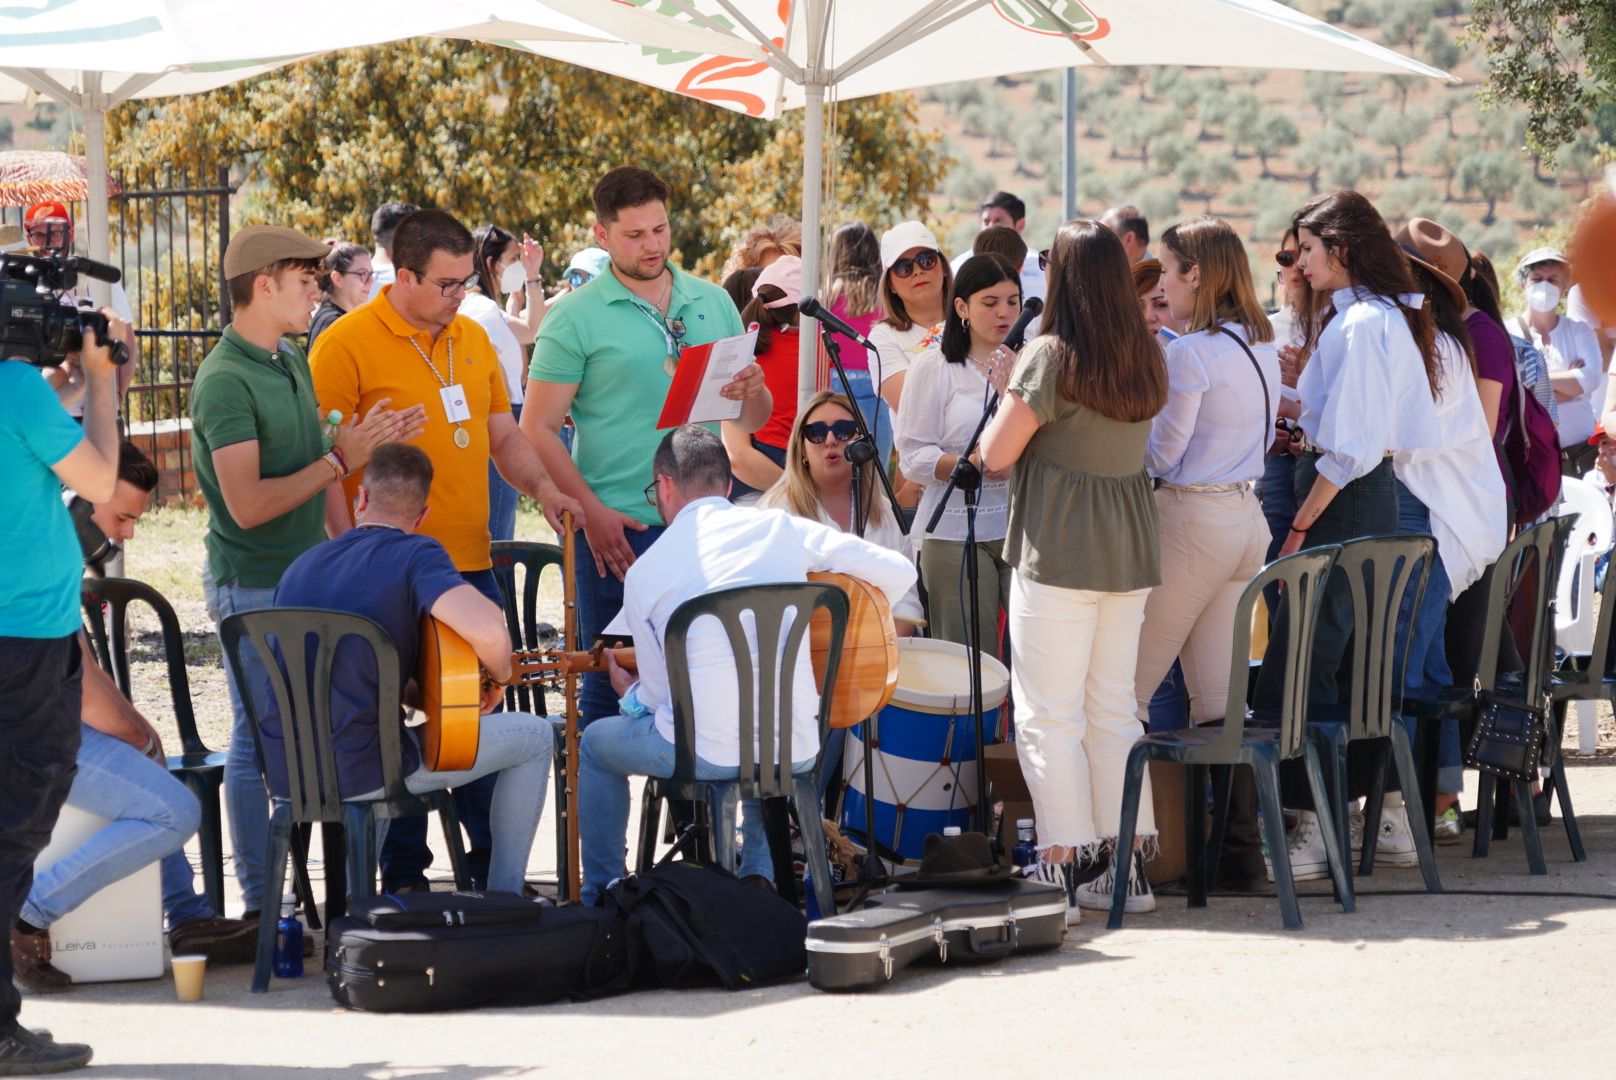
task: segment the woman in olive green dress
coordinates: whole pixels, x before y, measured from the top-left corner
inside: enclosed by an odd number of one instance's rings
[[[1068,922],[1110,893],[1112,852],[1119,826],[1126,755],[1141,732],[1132,695],[1146,596],[1161,581],[1157,513],[1145,464],[1151,421],[1167,401],[1168,383],[1162,352],[1140,319],[1127,257],[1115,235],[1097,222],[1080,219],[1062,225],[1050,253],[1044,334],[1028,345],[1008,380],[1002,401],[982,440],[984,465],[995,470],[1013,466],[1005,558],[1012,568],[1009,610],[1017,752],[1033,798],[1040,856],[1034,875],[1068,890]],[[1137,868],[1130,878],[1129,911],[1153,909],[1145,874]],[[1147,787],[1138,828],[1147,845],[1155,833]]]

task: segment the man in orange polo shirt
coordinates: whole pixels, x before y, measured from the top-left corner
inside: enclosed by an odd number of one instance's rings
[[[476,282],[473,235],[451,215],[436,209],[412,212],[398,226],[392,242],[396,281],[321,334],[310,358],[315,394],[323,412],[362,413],[378,400],[390,399],[395,410],[424,405],[428,417],[424,432],[414,441],[432,460],[434,474],[429,498],[430,512],[418,531],[441,542],[462,576],[497,604],[501,600],[491,567],[487,473],[490,458],[508,483],[539,501],[559,535],[561,513],[568,510],[581,523],[582,505],[559,491],[512,417],[499,360],[483,328],[457,313],[468,287]],[[390,828],[381,859],[383,884],[390,891],[426,884],[425,819],[405,819]],[[493,787],[484,779],[455,792],[472,844],[471,874],[480,887],[490,843],[486,803]],[[345,497],[327,496],[327,527],[332,537],[352,527],[351,503],[363,474],[361,469],[346,479]]]

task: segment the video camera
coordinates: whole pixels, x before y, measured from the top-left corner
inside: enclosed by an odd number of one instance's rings
[[[100,312],[62,303],[63,296],[75,288],[80,275],[115,284],[122,277],[118,268],[81,256],[34,256],[6,253],[0,255],[0,356],[23,359],[38,366],[59,366],[67,355],[81,351],[84,333],[93,333],[99,341],[109,342],[107,318]],[[115,364],[126,364],[129,354],[123,341],[110,341]]]

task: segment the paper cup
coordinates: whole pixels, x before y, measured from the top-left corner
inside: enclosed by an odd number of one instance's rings
[[[172,956],[171,963],[177,998],[179,1002],[194,1002],[203,999],[205,968],[207,957],[203,955]]]

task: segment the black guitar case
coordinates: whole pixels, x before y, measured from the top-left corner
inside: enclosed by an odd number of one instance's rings
[[[1052,949],[1064,942],[1066,931],[1066,897],[1062,887],[1014,878],[990,884],[968,887],[894,888],[869,900],[862,910],[813,922],[808,925],[807,945],[809,980],[815,988],[827,991],[854,991],[879,988],[912,963],[977,963],[1000,959],[1013,953]]]

